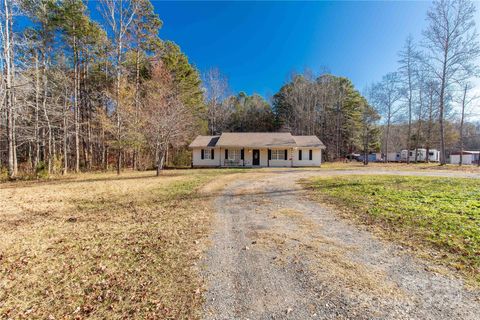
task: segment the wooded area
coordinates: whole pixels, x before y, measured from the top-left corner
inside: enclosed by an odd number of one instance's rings
[[[476,8],[471,2],[463,0],[435,2],[426,16],[429,24],[418,46],[410,36],[399,54],[399,68],[368,88],[362,95],[349,79],[325,73],[317,75],[308,72],[294,74],[269,101],[257,94],[233,93],[229,90],[228,79],[215,67],[202,75],[176,43],[159,38],[162,22],[149,0],[100,0],[96,9],[102,18],[95,21],[83,0],[2,0],[0,29],[2,46],[0,61],[1,75],[0,98],[0,170],[12,180],[20,174],[34,176],[115,168],[119,174],[123,168],[141,169],[156,168],[158,173],[166,163],[173,165],[190,165],[190,156],[185,146],[198,134],[216,134],[226,131],[272,131],[287,130],[298,135],[317,135],[327,147],[325,155],[327,161],[343,158],[352,152],[391,151],[423,147],[440,148],[442,164],[450,151],[471,148],[480,149],[480,126],[468,121],[477,102],[473,80],[477,73],[476,61],[480,54],[473,17]]]
[[[18,1],[2,0],[2,83],[1,154],[2,166],[8,167],[8,176],[13,179],[20,171],[46,175],[59,172],[105,169],[115,165],[118,173],[127,166],[134,169],[149,168],[163,161],[168,146],[182,146],[202,128],[203,96],[199,72],[189,62],[187,57],[174,42],[160,40],[158,36],[162,23],[148,0],[117,1],[103,0],[98,3],[98,10],[103,18],[101,22],[93,21],[83,1],[25,0]]]
[[[398,69],[384,76],[382,80],[372,85],[367,91],[368,100],[382,116],[383,122],[382,152],[385,154],[403,149],[410,150],[421,148],[440,150],[440,163],[445,164],[449,153],[460,150],[460,158],[464,150],[480,150],[480,132],[478,90],[475,86],[479,72],[478,65],[480,50],[474,19],[476,8],[472,2],[463,0],[445,1],[434,1],[427,14],[428,27],[423,32],[423,37],[417,43],[410,35],[406,40],[398,55]]]

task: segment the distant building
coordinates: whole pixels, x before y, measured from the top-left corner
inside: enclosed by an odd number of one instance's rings
[[[477,164],[479,163],[480,151],[463,151],[462,158],[462,164],[470,165],[473,164]],[[455,152],[450,155],[450,163],[453,164],[459,164],[460,162],[460,152]]]
[[[401,156],[400,152],[391,152],[387,153],[387,161],[390,162],[400,162],[401,160]]]
[[[402,150],[400,154],[400,161],[403,162],[407,162],[407,158],[408,158],[410,162],[427,162],[427,149],[423,148],[417,148],[419,149],[414,149],[409,151],[407,150]],[[436,149],[429,149],[428,152],[428,162],[439,162],[440,160],[440,152]]]
[[[381,162],[383,161],[382,154],[380,153],[372,152],[370,153],[369,153],[367,157],[369,163],[370,162]],[[358,157],[358,161],[359,161],[363,162],[365,157],[364,154],[362,154]]]

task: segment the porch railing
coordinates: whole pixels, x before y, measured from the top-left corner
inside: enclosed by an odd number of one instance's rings
[[[243,160],[238,159],[232,160],[228,159],[230,160],[225,159],[227,160],[224,160],[224,166],[234,167],[243,166]]]

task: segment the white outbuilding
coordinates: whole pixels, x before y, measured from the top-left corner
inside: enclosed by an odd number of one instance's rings
[[[470,165],[473,164],[477,164],[479,163],[480,151],[463,151],[462,156],[462,164]],[[460,152],[455,152],[450,155],[450,163],[453,164],[459,164],[460,162]]]

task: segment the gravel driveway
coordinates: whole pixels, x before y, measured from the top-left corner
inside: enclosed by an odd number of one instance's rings
[[[309,201],[297,183],[298,179],[320,175],[343,174],[368,174],[372,171],[316,171],[284,169],[260,174],[246,174],[227,186],[214,202],[217,212],[212,244],[205,259],[204,271],[207,287],[204,319],[478,319],[480,312],[480,292],[466,289],[462,281],[451,276],[449,272],[413,256],[401,247],[378,239],[368,232],[339,217],[334,210],[320,204]],[[479,177],[473,174],[442,172],[389,172],[384,173],[394,174]]]

